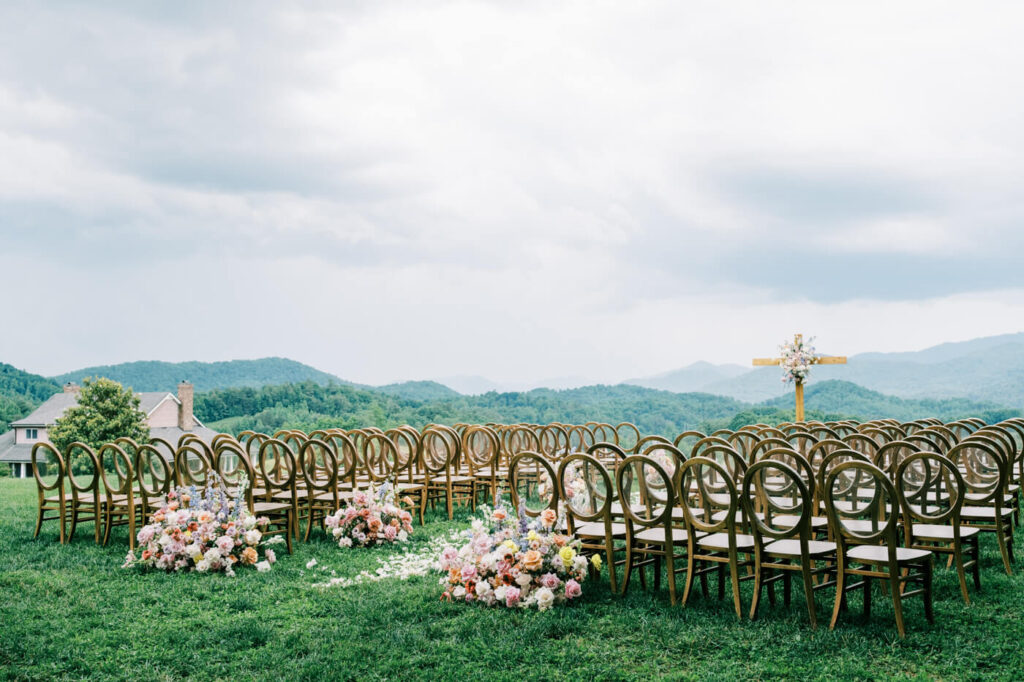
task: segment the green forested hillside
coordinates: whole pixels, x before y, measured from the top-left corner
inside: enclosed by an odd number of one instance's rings
[[[809,385],[805,390],[805,402],[808,408],[822,412],[844,414],[863,420],[885,417],[905,421],[923,417],[936,417],[948,421],[969,416],[977,416],[990,423],[1021,414],[1020,410],[1004,407],[992,402],[978,402],[960,398],[930,399],[906,399],[883,394],[846,381],[831,380]],[[794,397],[791,391],[787,395],[765,402],[766,407],[788,409],[793,403]]]
[[[645,432],[671,434],[712,421],[728,420],[746,406],[732,399],[700,394],[678,394],[630,386],[595,386],[561,391],[539,389],[524,393],[493,393],[442,400],[420,401],[339,385],[321,386],[309,382],[282,386],[269,386],[262,389],[224,389],[196,395],[196,415],[208,425],[230,431],[248,428],[265,432],[288,426],[306,429],[331,426],[347,428],[366,425],[375,425],[384,428],[406,423],[419,427],[431,422],[538,422],[560,421],[578,423],[594,420],[612,422],[633,421]]]
[[[60,390],[60,385],[53,380],[20,370],[8,364],[0,363],[0,432],[6,430],[6,425],[29,414],[36,406]]]
[[[158,361],[143,361],[85,368],[54,377],[55,381],[61,384],[71,380],[80,383],[84,377],[107,377],[137,391],[173,391],[180,381],[187,380],[193,383],[197,391],[231,387],[261,387],[267,385],[311,381],[319,384],[344,383],[340,378],[293,360],[275,357],[252,360],[238,360],[219,362],[188,362],[174,363]]]
[[[433,381],[409,381],[385,385],[373,388],[373,390],[389,395],[423,401],[451,399],[459,397],[460,393],[440,383]]]
[[[685,429],[711,430],[756,422],[776,423],[793,419],[792,395],[757,405],[718,396],[696,393],[674,393],[626,385],[586,387],[561,391],[541,389],[520,393],[495,393],[424,401],[341,385],[324,386],[307,382],[254,389],[246,388],[221,389],[196,395],[196,413],[207,425],[231,432],[247,429],[268,432],[287,427],[307,430],[333,426],[348,428],[370,425],[386,428],[405,423],[420,427],[431,422],[449,423],[466,422],[532,423],[604,421],[612,423],[627,421],[637,424],[644,433],[674,436]],[[821,419],[891,417],[904,420],[927,416],[951,419],[971,415],[994,422],[1020,412],[990,403],[977,403],[961,399],[931,400],[909,400],[886,396],[849,383],[833,381],[807,388],[808,418]]]

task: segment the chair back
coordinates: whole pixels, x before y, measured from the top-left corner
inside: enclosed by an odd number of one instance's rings
[[[564,504],[570,523],[577,520],[586,522],[611,521],[611,505],[615,495],[614,483],[606,468],[596,456],[580,453],[574,453],[563,459],[559,464],[557,475],[559,495]]]
[[[625,458],[615,472],[616,490],[623,513],[628,523],[645,527],[671,527],[676,500],[672,476],[656,460],[644,455],[632,455]]]
[[[171,491],[175,484],[174,472],[172,466],[161,451],[151,443],[137,447],[134,466],[143,505],[147,509],[151,500],[155,501],[166,497]]]
[[[134,500],[134,492],[135,476],[132,458],[121,447],[114,443],[107,443],[101,447],[98,454],[101,476],[108,499],[114,496],[125,496],[129,504]]]
[[[755,535],[775,539],[799,538],[803,543],[811,539],[811,519],[814,509],[813,492],[808,488],[806,476],[784,462],[774,459],[769,456],[753,464],[744,475],[741,499],[746,509],[746,516]],[[786,453],[785,449],[772,452]]]
[[[927,452],[915,452],[898,463],[894,472],[895,486],[907,531],[907,537],[912,537],[912,524],[953,525],[959,531],[960,511],[964,503],[967,489],[963,476],[951,460],[937,453]]]
[[[33,445],[30,456],[31,460],[33,476],[36,482],[40,506],[49,492],[56,491],[62,507],[65,496],[64,481],[66,477],[66,468],[64,459],[56,448],[46,442],[40,442]]]
[[[886,473],[871,463],[858,458],[845,461],[832,468],[823,481],[823,500],[831,532],[836,541],[845,544],[885,544],[889,546],[891,557],[894,562],[897,539],[896,530],[899,517],[898,497],[895,488]]]
[[[526,451],[516,454],[511,460],[509,470],[510,494],[514,508],[531,517],[536,517],[546,509],[557,510],[559,498],[556,473],[545,456],[539,453]]]
[[[682,466],[680,488],[685,493],[680,501],[686,522],[692,537],[694,531],[709,533],[726,532],[732,537],[736,534],[736,517],[738,512],[745,517],[745,512],[737,494],[737,487],[730,470],[720,462],[709,457],[699,456],[688,459]]]
[[[67,446],[64,456],[66,467],[67,479],[75,499],[80,499],[89,493],[93,494],[94,499],[98,497],[100,486],[99,461],[94,451],[86,444],[79,442],[74,442]]]

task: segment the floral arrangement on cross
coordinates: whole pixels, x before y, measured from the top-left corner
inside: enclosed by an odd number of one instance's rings
[[[788,383],[802,384],[809,375],[811,366],[817,363],[819,358],[813,345],[814,337],[806,341],[798,334],[793,341],[786,342],[779,346],[780,355],[779,363],[783,371],[782,382]]]
[[[441,599],[509,608],[529,608],[535,606],[540,611],[546,611],[555,605],[572,601],[582,596],[582,585],[588,574],[588,559],[580,553],[581,541],[557,531],[560,526],[558,513],[548,508],[531,521],[521,509],[518,518],[511,517],[499,499],[489,519],[490,525],[479,519],[474,520],[471,529],[464,532],[467,542],[460,548],[449,545],[442,550],[437,567],[446,574],[439,580],[444,589]],[[601,560],[597,554],[590,560],[599,571]]]

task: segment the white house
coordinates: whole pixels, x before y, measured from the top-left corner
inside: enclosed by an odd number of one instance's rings
[[[48,430],[67,409],[77,405],[80,388],[72,383],[64,386],[64,391],[51,397],[29,415],[10,424],[11,430],[0,436],[0,465],[9,464],[13,476],[23,478],[31,477],[31,449],[38,442],[50,442],[47,436]],[[145,414],[151,437],[161,437],[175,446],[180,436],[187,432],[196,434],[208,444],[217,432],[207,428],[193,416],[193,384],[183,381],[178,387],[177,396],[169,392],[141,392],[137,394],[140,399],[139,409]]]

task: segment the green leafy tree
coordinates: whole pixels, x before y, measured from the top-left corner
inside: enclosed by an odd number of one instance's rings
[[[84,443],[95,449],[120,437],[128,437],[145,444],[149,439],[149,431],[144,414],[139,410],[140,400],[138,396],[115,381],[101,377],[96,379],[86,378],[78,398],[78,405],[66,411],[49,431],[49,439],[62,453],[68,445],[76,441]]]

